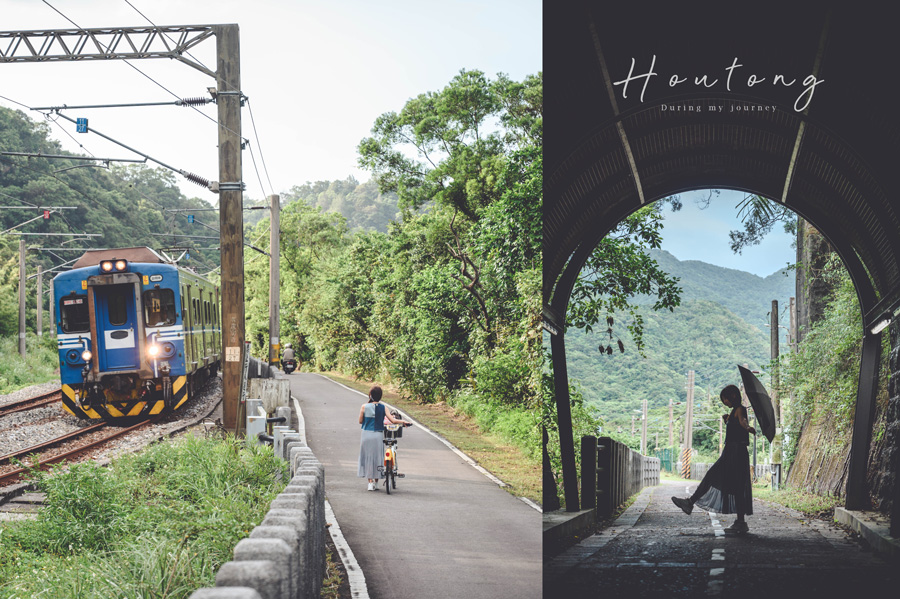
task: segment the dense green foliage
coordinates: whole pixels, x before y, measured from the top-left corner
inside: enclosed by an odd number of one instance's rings
[[[638,297],[649,298],[649,306],[653,311],[672,310],[681,303],[677,277],[672,277],[661,268],[649,251],[661,246],[663,222],[660,203],[654,203],[635,212],[622,221],[613,232],[603,238],[593,251],[579,274],[573,289],[567,314],[567,325],[591,333],[597,323],[606,323],[606,354],[613,355],[612,341],[617,320],[625,320],[629,335],[638,352],[643,352],[644,313],[637,302]],[[625,352],[623,340],[620,335],[617,341],[619,352]],[[603,351],[602,343],[597,351]]]
[[[386,230],[355,230],[344,216],[298,200],[285,206],[281,221],[282,342],[292,342],[306,368],[343,371],[361,378],[393,383],[407,396],[426,402],[449,401],[534,454],[537,448],[538,422],[536,404],[540,382],[540,283],[541,195],[540,74],[515,83],[502,76],[492,81],[478,71],[462,71],[442,91],[425,93],[409,101],[399,113],[386,113],[377,119],[372,136],[360,142],[360,164],[373,170],[382,194],[396,193],[403,217]],[[267,267],[264,260],[250,259],[247,267],[248,335],[256,352],[264,355],[267,336]],[[261,237],[269,223],[264,217],[250,236]],[[297,194],[306,198],[315,188]]]
[[[26,266],[28,275],[34,275],[39,263],[48,274],[44,276],[44,293],[48,292],[51,269],[79,256],[78,250],[37,250],[44,247],[130,247],[144,245],[159,249],[176,245],[193,248],[182,265],[204,273],[213,270],[218,261],[217,243],[154,236],[164,232],[182,235],[216,235],[217,223],[213,213],[197,213],[194,224],[188,224],[188,213],[166,213],[164,209],[209,208],[208,202],[195,198],[186,198],[176,185],[175,175],[169,171],[138,166],[114,167],[108,170],[95,168],[70,168],[78,165],[74,161],[0,156],[0,203],[7,206],[33,207],[26,210],[0,209],[0,232],[16,228],[8,234],[0,234],[0,337],[17,334],[18,252],[18,237],[11,233],[88,233],[101,235],[92,239],[28,236]],[[0,108],[0,149],[6,151],[63,154],[57,142],[50,139],[47,125],[29,120],[22,112]],[[34,332],[36,325],[36,278],[31,278],[26,285],[27,329]],[[38,206],[71,206],[77,209],[52,212],[49,219],[42,219]],[[210,223],[214,230],[202,226],[201,222]],[[49,318],[44,318],[44,326],[48,326]]]
[[[26,356],[24,360],[18,353],[18,340],[17,336],[0,337],[0,395],[13,392],[18,389],[28,386],[49,381],[55,377],[58,370],[59,359],[55,339],[48,335],[41,338],[29,333],[26,337]]]
[[[90,462],[36,476],[39,488],[47,494],[45,505],[36,519],[0,523],[0,590],[4,596],[33,596],[93,598],[126,597],[186,598],[198,587],[212,587],[218,567],[231,559],[234,545],[262,520],[272,499],[282,490],[289,474],[286,465],[260,446],[248,446],[231,438],[223,441],[186,436],[176,442],[153,445],[145,451],[116,459],[108,470]]]
[[[856,401],[863,333],[862,317],[855,289],[848,273],[836,255],[831,255],[821,276],[826,277],[832,291],[821,319],[814,323],[800,345],[798,353],[789,360],[783,360],[783,397],[790,392],[793,399],[785,404],[783,420],[787,442],[784,449],[785,463],[791,463],[796,456],[800,440],[800,431],[811,421],[826,423],[836,447],[850,439]],[[889,371],[886,360],[890,352],[886,333],[883,337],[880,389],[886,388]],[[827,452],[829,448],[819,448]]]

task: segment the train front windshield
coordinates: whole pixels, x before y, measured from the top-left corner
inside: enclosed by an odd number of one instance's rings
[[[173,289],[152,289],[144,292],[143,299],[145,325],[149,327],[167,326],[175,324],[176,320],[176,307]]]
[[[69,333],[87,332],[90,330],[87,297],[85,296],[72,296],[61,299],[61,325],[64,332]]]

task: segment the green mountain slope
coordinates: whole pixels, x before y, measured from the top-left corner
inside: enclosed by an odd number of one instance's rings
[[[650,254],[666,272],[680,278],[679,285],[682,289],[682,301],[695,300],[708,300],[723,306],[748,323],[767,333],[768,314],[771,309],[771,301],[777,299],[779,303],[779,311],[784,315],[790,297],[795,295],[795,277],[793,271],[784,268],[764,278],[747,272],[726,268],[699,261],[681,261],[667,251],[651,250]],[[782,324],[787,324],[786,314],[782,319]]]
[[[641,356],[629,339],[625,339],[626,353],[600,354],[598,346],[610,342],[605,334],[570,331],[567,335],[567,358],[570,379],[580,385],[586,402],[597,409],[608,430],[620,429],[630,433],[631,421],[644,398],[648,399],[652,423],[667,436],[668,401],[684,402],[686,395],[687,370],[696,370],[695,394],[705,404],[709,395],[709,408],[713,414],[718,410],[718,391],[727,384],[740,382],[736,365],[746,363],[757,371],[769,362],[769,333],[767,316],[773,299],[779,299],[779,310],[782,314],[794,292],[794,272],[783,269],[766,278],[697,261],[680,261],[668,252],[654,250],[652,254],[665,271],[680,278],[682,304],[673,312],[644,309],[646,357]],[[787,326],[787,316],[782,316],[782,323]]]

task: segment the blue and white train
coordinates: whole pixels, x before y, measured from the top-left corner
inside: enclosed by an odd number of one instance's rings
[[[221,355],[220,297],[218,287],[198,275],[168,262],[149,247],[87,251],[74,265],[72,270],[57,275],[53,282],[63,408],[77,417],[110,420],[129,417],[145,417],[180,408],[205,381],[217,372]]]

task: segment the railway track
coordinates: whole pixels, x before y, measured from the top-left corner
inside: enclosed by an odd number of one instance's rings
[[[53,439],[41,444],[0,457],[0,488],[15,482],[30,468],[44,469],[51,465],[72,459],[101,446],[105,443],[143,427],[153,424],[160,420],[161,416],[153,418],[125,428],[118,428],[103,436],[64,450],[60,453],[45,457],[39,456],[29,467],[19,468],[8,470],[4,463],[16,457],[38,453],[50,448],[108,427],[107,423],[102,423]]]
[[[0,406],[0,417],[14,413],[29,410],[56,402],[61,402],[62,398],[62,394],[60,390],[56,390],[51,392],[38,396]]]

